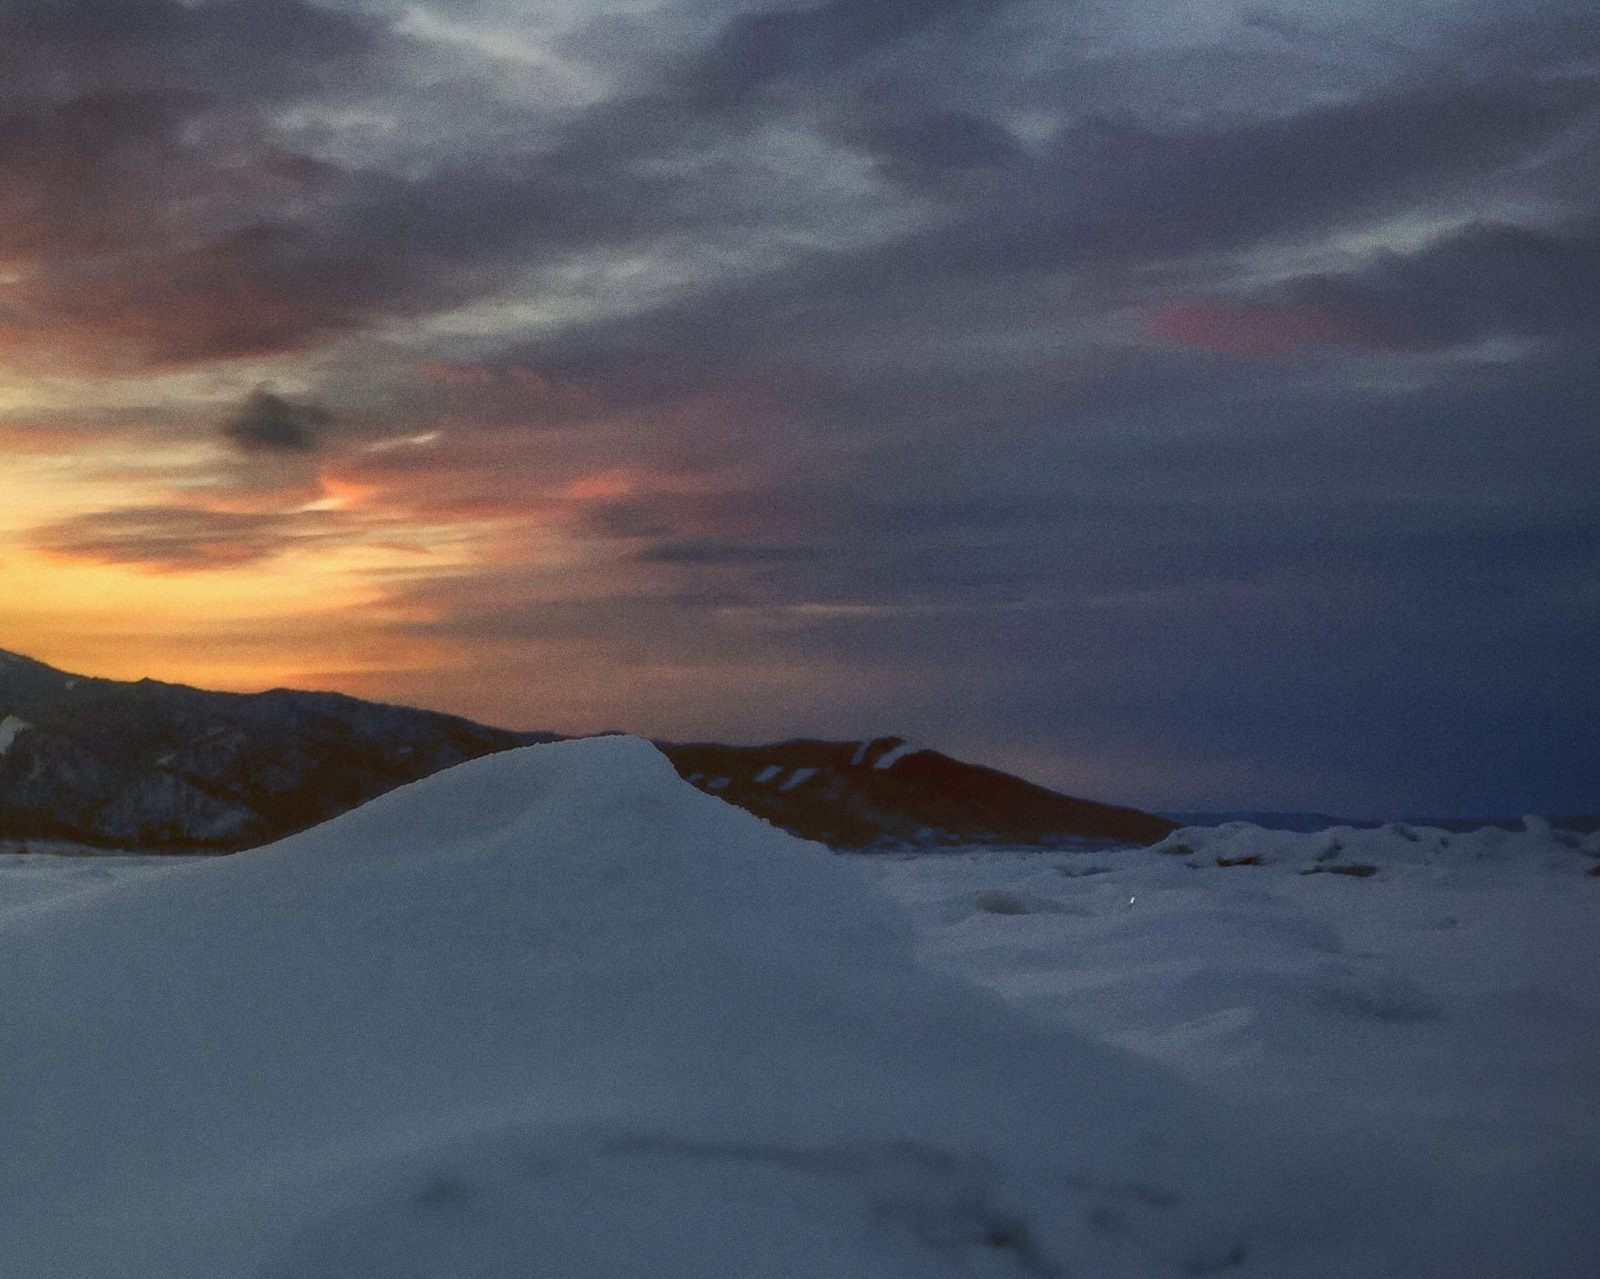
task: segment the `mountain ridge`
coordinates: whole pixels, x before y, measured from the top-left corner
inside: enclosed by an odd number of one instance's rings
[[[255,693],[216,692],[150,679],[119,681],[76,675],[0,649],[0,838],[58,840],[142,850],[236,850],[263,844],[318,824],[401,785],[485,754],[563,739],[563,734],[497,728],[449,714],[330,693],[278,688]],[[888,736],[862,741],[800,739],[758,746],[657,742],[682,777],[704,790],[801,836],[841,849],[986,843],[1051,846],[1083,840],[1150,844],[1173,830],[1173,823],[1138,810],[1079,799]]]

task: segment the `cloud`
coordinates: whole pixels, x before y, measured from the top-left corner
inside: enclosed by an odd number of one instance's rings
[[[733,566],[768,565],[810,561],[838,554],[836,550],[812,546],[763,544],[720,540],[665,540],[652,545],[639,553],[638,558],[641,562],[668,565],[672,564],[702,566],[729,565]]]
[[[34,529],[29,536],[32,546],[61,558],[91,563],[138,565],[161,573],[229,569],[265,561],[292,547],[313,544],[330,536],[328,515],[222,512],[189,507],[153,505],[120,508],[88,513]]]
[[[1329,779],[1319,804],[1388,784],[1382,759],[1433,753],[1444,775],[1485,782],[1502,739],[1548,762],[1528,700],[1535,658],[1586,690],[1573,637],[1597,615],[1579,584],[1594,560],[1592,349],[1597,281],[1593,165],[1600,148],[1593,14],[1580,5],[1472,0],[1331,23],[1270,8],[1231,24],[1217,6],[1151,21],[1148,7],[930,0],[773,6],[733,0],[671,0],[639,16],[478,0],[408,9],[270,0],[89,0],[80,6],[0,2],[0,359],[11,369],[85,374],[83,400],[136,403],[103,433],[217,441],[207,405],[269,377],[306,398],[258,393],[224,430],[234,456],[197,462],[165,499],[52,522],[37,537],[57,554],[170,569],[253,564],[318,539],[404,531],[461,551],[445,574],[393,588],[401,637],[448,647],[463,669],[452,694],[541,724],[546,698],[602,722],[665,732],[715,702],[713,732],[912,730],[950,743],[1019,741],[1018,758],[1084,758],[1084,741],[1159,780],[1163,762],[1252,778]],[[1451,697],[1474,706],[1480,746],[1455,752],[1422,741],[1428,715],[1473,734]],[[1545,713],[1549,736],[1584,743],[1588,693]],[[355,512],[288,510],[340,500],[312,472],[366,494]],[[43,424],[8,412],[9,430],[32,449]],[[389,695],[433,696],[435,670]]]
[[[814,7],[765,10],[735,15],[684,73],[683,80],[692,101],[724,110],[746,102],[755,94],[780,83],[832,77],[862,58],[941,24],[987,18],[1003,7],[990,0],[888,0],[867,6],[847,0],[830,0]]]
[[[1590,340],[1600,331],[1600,223],[1550,228],[1475,222],[1449,232],[1411,253],[1383,252],[1355,262],[1348,270],[1290,277],[1259,298],[1163,303],[1146,316],[1151,333],[1166,340],[1244,357],[1277,356],[1320,344],[1397,351],[1433,351],[1495,338],[1559,341]]]
[[[326,411],[313,404],[295,405],[264,388],[252,393],[241,410],[223,425],[223,433],[233,443],[246,452],[272,452],[307,453],[317,450],[321,430],[329,423],[329,416]]]
[[[22,262],[0,321],[5,345],[43,360],[67,337],[77,360],[172,366],[293,351],[386,321],[443,311],[601,255],[677,256],[767,252],[816,273],[815,257],[779,246],[846,238],[864,210],[891,228],[923,198],[947,202],[960,216],[852,244],[822,272],[897,292],[932,276],[1100,269],[1301,237],[1355,217],[1432,199],[1521,158],[1596,105],[1592,86],[1542,70],[1480,83],[1411,78],[1363,99],[1304,103],[1266,119],[1157,121],[1074,112],[1069,85],[1076,62],[1063,44],[1049,85],[1001,76],[1011,96],[984,88],[974,69],[1020,39],[1001,19],[1012,6],[933,0],[731,13],[683,55],[636,56],[624,91],[566,116],[531,102],[520,120],[490,76],[457,84],[456,101],[416,143],[385,122],[435,105],[425,84],[442,53],[366,11],[330,11],[294,0],[135,4],[96,0],[82,12],[12,5],[18,77],[0,96],[7,127],[0,134],[0,254]],[[850,164],[852,151],[875,164],[877,184],[854,191],[811,179]],[[802,170],[786,173],[771,158],[774,139],[811,137]],[[1024,142],[1001,113],[1053,116],[1050,135]],[[472,110],[511,118],[481,143],[471,137]],[[51,63],[82,68],[63,81],[24,72]]]

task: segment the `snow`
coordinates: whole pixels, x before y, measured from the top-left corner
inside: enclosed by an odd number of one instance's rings
[[[33,725],[15,715],[7,715],[0,723],[0,757],[4,756],[9,750],[19,735]]]
[[[904,916],[867,886],[861,864],[831,856],[684,784],[650,745],[607,737],[510,751],[444,772],[268,850],[84,879],[99,866],[64,859],[62,892],[10,902],[0,913],[0,1054],[3,1058],[0,1273],[70,1279],[137,1279],[559,1276],[992,1276],[1054,1273],[1072,1264],[1099,1275],[1182,1275],[1233,1254],[1275,1192],[1211,1108],[1160,1066],[1029,1017],[998,998],[918,965]],[[1257,1224],[1251,1241],[1269,1258],[1284,1240]],[[23,885],[36,889],[39,858],[17,858]]]
[[[870,745],[870,740],[863,740],[858,745],[854,753],[850,762],[850,767],[858,767],[865,761]]]
[[[878,770],[886,770],[891,768],[903,758],[919,749],[909,742],[902,740],[882,753],[875,761],[873,767]]]
[[[786,780],[780,785],[779,790],[785,792],[793,790],[802,785],[818,773],[819,769],[814,767],[796,768]]]
[[[1574,837],[1534,819],[1522,833],[1488,829],[1463,835],[1406,826],[1298,834],[1242,825],[1180,831],[1153,849],[1059,856],[993,852],[873,859],[879,884],[914,912],[924,961],[992,989],[1035,1017],[1103,1039],[1165,1064],[1263,1129],[1281,1132],[1325,1167],[1351,1170],[1323,1206],[1327,1221],[1365,1216],[1371,1257],[1346,1272],[1363,1275],[1592,1275],[1600,1249],[1600,1057],[1600,990],[1593,981],[1594,941],[1600,921],[1600,836]],[[1370,878],[1328,874],[1326,867],[1353,863],[1376,868]]]
[[[753,781],[757,784],[763,784],[771,782],[781,775],[784,770],[782,766],[777,764],[770,764],[765,766],[754,776]]]
[[[1600,1166],[1599,998],[1591,981],[1600,845],[1539,828],[1442,842],[1424,831],[1282,837],[1248,828],[1181,832],[1156,850],[833,857],[689,786],[648,743],[611,736],[510,751],[439,774],[275,847],[222,859],[0,857],[0,1134],[0,1273],[68,1279],[438,1279],[498,1279],[504,1275],[936,1279],[1080,1275],[1125,1279],[1211,1274],[1243,1279],[1593,1275]],[[1379,867],[1371,878],[1298,872],[1349,856]]]

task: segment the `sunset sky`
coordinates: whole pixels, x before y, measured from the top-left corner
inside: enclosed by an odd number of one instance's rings
[[[328,0],[0,0],[0,646],[84,673],[231,688],[318,687],[443,709],[514,727],[738,740],[896,733],[1078,793],[1159,807],[1311,807],[1355,814],[1594,810],[1600,803],[1600,17],[1593,0],[1300,0],[832,0],[802,8],[735,0]]]

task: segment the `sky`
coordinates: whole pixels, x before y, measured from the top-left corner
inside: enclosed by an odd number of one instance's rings
[[[236,688],[325,687],[517,727],[743,741],[897,734],[1079,794],[1161,808],[1312,808],[1355,815],[1591,811],[1600,803],[1600,16],[1590,0],[1183,0],[831,0],[792,7],[735,0],[52,0],[0,0],[0,645],[82,673]]]

